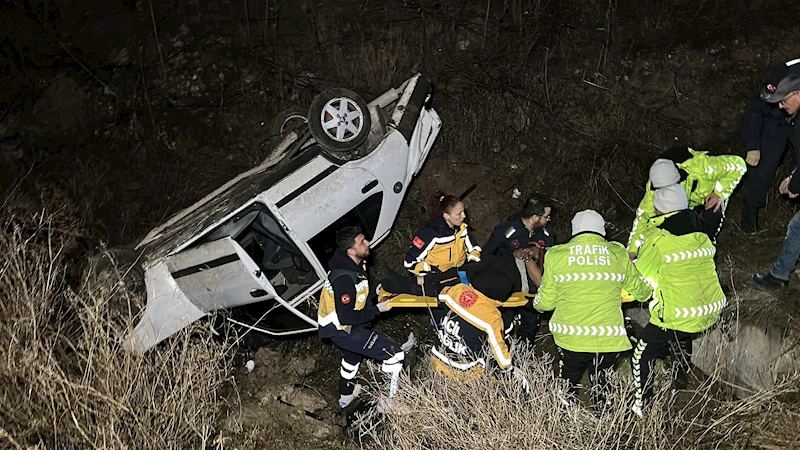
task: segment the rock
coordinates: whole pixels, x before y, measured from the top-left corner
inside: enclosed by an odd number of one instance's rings
[[[322,409],[327,406],[327,401],[321,396],[312,390],[307,388],[300,387],[296,387],[292,385],[285,385],[280,391],[278,398],[285,403],[302,409],[309,412],[313,413]]]
[[[694,341],[692,360],[693,364],[708,374],[712,374],[717,368],[718,363],[724,379],[750,390],[761,390],[773,388],[780,376],[800,371],[800,350],[797,346],[797,336],[782,327],[772,326],[759,326],[752,324],[739,324],[737,328],[729,332],[735,337],[731,340],[718,326]],[[750,393],[745,390],[737,389],[736,394],[744,397]]]
[[[295,411],[288,419],[289,425],[293,431],[299,434],[303,434],[312,436],[318,439],[324,439],[334,434],[336,430],[336,426],[326,422],[307,415],[299,411]]]
[[[733,322],[732,329],[726,330],[719,324],[693,341],[692,363],[708,375],[720,376],[731,383],[746,388],[736,390],[736,395],[745,396],[751,391],[773,388],[780,376],[800,371],[800,348],[796,345],[800,337],[788,330],[778,326],[761,326],[754,324]],[[625,309],[625,314],[641,327],[646,326],[649,321],[649,311],[646,307]]]

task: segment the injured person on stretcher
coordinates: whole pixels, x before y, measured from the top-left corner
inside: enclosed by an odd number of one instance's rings
[[[506,331],[509,327],[498,308],[506,306],[515,307],[524,306],[535,296],[528,291],[532,286],[524,261],[515,259],[512,255],[501,256],[491,255],[478,262],[470,262],[459,269],[440,273],[429,273],[418,282],[417,278],[400,275],[387,270],[379,295],[381,301],[388,301],[394,307],[430,306],[438,342],[432,351],[432,363],[434,370],[449,375],[479,375],[487,365],[482,355],[484,345],[488,343],[500,369],[511,370],[511,357],[506,340]]]
[[[444,272],[429,272],[422,276],[409,276],[397,273],[384,266],[384,278],[379,288],[379,301],[389,301],[392,307],[438,307],[442,301],[438,296],[444,289],[460,284],[470,284],[470,280],[478,273],[492,270],[505,274],[511,284],[511,289],[508,296],[503,299],[503,307],[514,307],[523,306],[533,299],[535,290],[532,279],[540,279],[538,268],[533,260],[524,261],[509,255],[491,255],[477,262],[469,262],[458,268],[452,268]]]

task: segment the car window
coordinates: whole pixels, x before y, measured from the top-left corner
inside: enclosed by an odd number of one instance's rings
[[[359,226],[362,230],[368,240],[372,240],[379,220],[383,196],[383,191],[374,194],[367,198],[358,205],[330,225],[325,229],[309,240],[309,245],[325,269],[328,270],[328,262],[335,251],[335,245],[336,233],[342,228],[348,226]]]
[[[255,202],[193,244],[193,247],[229,236],[237,242],[263,272],[278,294],[285,298],[289,298],[309,285],[317,281],[318,277],[311,264],[299,248],[273,216],[267,207],[262,202]]]

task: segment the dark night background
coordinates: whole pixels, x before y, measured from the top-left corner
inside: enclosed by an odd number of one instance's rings
[[[553,221],[559,242],[566,241],[573,212],[593,207],[611,223],[609,237],[625,242],[653,158],[676,143],[717,153],[745,154],[740,127],[744,110],[772,66],[800,56],[800,2],[789,0],[502,0],[476,1],[454,0],[238,0],[146,0],[19,0],[0,3],[0,157],[5,231],[28,227],[38,211],[56,206],[73,243],[64,251],[65,283],[75,289],[87,258],[103,246],[120,248],[135,242],[153,228],[241,172],[262,161],[276,141],[270,130],[274,116],[288,108],[306,108],[317,93],[339,86],[354,90],[368,101],[418,71],[434,80],[434,105],[444,124],[427,164],[411,187],[391,237],[376,250],[375,260],[397,268],[414,230],[422,225],[424,206],[434,189],[456,194],[477,183],[467,202],[469,223],[483,243],[494,225],[522,206],[511,191],[549,193],[558,202]],[[720,240],[717,261],[725,287],[747,296],[750,273],[768,268],[779,252],[786,226],[797,205],[772,190],[761,221],[766,231],[751,237],[740,232],[741,194],[735,192]],[[298,424],[260,411],[258,397],[269,383],[265,376],[239,379],[245,412],[235,440],[269,449],[273,435],[289,448],[337,447],[338,434],[318,441],[291,428]],[[301,355],[319,370],[308,370],[296,383],[313,384],[333,398],[338,353],[313,338],[275,344],[261,358]],[[742,320],[765,321],[791,329],[800,307],[794,287],[755,311],[742,307]],[[0,412],[12,436],[16,431],[20,447],[57,442],[48,432],[24,432],[19,420],[5,406]],[[400,336],[426,318],[396,316],[383,329]],[[792,155],[788,155],[776,178],[794,168]],[[255,429],[262,433],[248,441],[242,436]],[[12,375],[3,375],[0,383],[17,383]]]

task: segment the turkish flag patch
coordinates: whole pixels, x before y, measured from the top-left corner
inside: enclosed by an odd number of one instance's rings
[[[345,305],[349,304],[351,300],[351,297],[347,294],[343,294],[340,299],[341,303]]]
[[[421,249],[424,247],[425,243],[423,240],[416,236],[415,236],[412,242],[412,243],[417,249]]]
[[[478,294],[473,291],[469,290],[461,293],[459,297],[459,304],[463,307],[468,308],[472,306],[476,303],[478,299]]]

